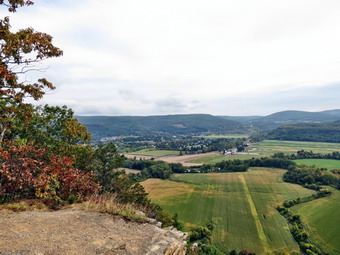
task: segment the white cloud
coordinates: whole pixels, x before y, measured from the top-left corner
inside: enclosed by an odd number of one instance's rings
[[[261,94],[284,89],[288,90],[313,86],[323,86],[340,81],[340,52],[338,48],[340,41],[340,2],[335,0],[324,1],[314,0],[287,0],[283,1],[261,0],[257,1],[247,0],[216,0],[212,1],[200,0],[170,1],[148,0],[128,0],[72,1],[72,5],[64,5],[62,0],[59,6],[42,0],[37,0],[35,6],[23,9],[12,17],[16,28],[30,26],[53,35],[56,44],[64,50],[64,57],[49,62],[50,68],[45,74],[60,85],[57,92],[45,98],[46,102],[67,102],[77,111],[84,114],[91,107],[104,114],[150,114],[186,112],[216,112],[216,108],[223,109],[225,105],[214,107],[208,103],[221,98],[234,97],[244,94]],[[129,91],[134,93],[125,94],[120,91]]]

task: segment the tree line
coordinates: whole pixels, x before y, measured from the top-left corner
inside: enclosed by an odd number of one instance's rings
[[[297,164],[292,161],[287,159],[275,158],[252,158],[254,159],[242,160],[237,159],[233,160],[225,160],[211,165],[207,164],[200,166],[196,166],[186,167],[179,163],[169,163],[161,161],[147,160],[125,159],[123,167],[142,171],[138,174],[129,174],[130,177],[140,181],[149,178],[154,178],[167,179],[174,173],[198,173],[221,172],[243,172],[247,171],[251,167],[271,167],[287,169],[291,166],[295,166]]]
[[[315,153],[312,151],[311,151],[300,150],[295,153],[289,154],[284,154],[283,152],[279,152],[272,155],[273,158],[283,158],[292,160],[303,159],[329,159],[340,160],[340,152],[338,151],[333,152],[329,153]]]
[[[327,189],[321,189],[316,193],[311,196],[303,198],[298,197],[300,198],[285,201],[282,205],[277,206],[278,212],[286,219],[290,229],[291,234],[298,244],[301,250],[304,254],[313,255],[325,255],[325,253],[310,241],[309,235],[304,226],[301,220],[301,216],[293,213],[290,209],[292,206],[310,201],[331,195],[331,192]]]

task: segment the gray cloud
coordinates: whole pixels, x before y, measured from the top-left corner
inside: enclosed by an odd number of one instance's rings
[[[340,91],[340,83],[331,84],[320,87],[307,87],[283,91],[273,91],[261,94],[252,95],[248,94],[228,98],[220,99],[215,102],[209,102],[215,106],[214,111],[224,115],[260,115],[258,114],[267,115],[278,111],[291,110],[295,110],[318,111],[330,109],[340,109],[340,103],[339,99]]]
[[[263,114],[286,109],[303,109],[340,108],[336,98],[339,87],[336,82],[340,80],[340,58],[338,25],[340,21],[340,1],[330,0],[325,3],[318,0],[288,0],[280,2],[270,0],[252,1],[216,0],[207,5],[205,0],[170,1],[148,0],[110,0],[92,1],[86,0],[62,1],[36,0],[34,7],[24,8],[12,16],[13,29],[30,26],[53,35],[57,46],[64,50],[64,57],[45,62],[50,67],[44,74],[32,74],[31,78],[44,76],[58,87],[57,91],[45,97],[42,103],[57,104],[68,104],[79,114],[140,115],[199,112],[234,115]]]

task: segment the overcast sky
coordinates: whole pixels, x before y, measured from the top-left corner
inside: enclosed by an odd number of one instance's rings
[[[340,108],[340,0],[334,0],[170,0],[35,0],[35,6],[21,8],[11,19],[14,29],[28,27],[54,36],[54,43],[64,51],[64,56],[43,63],[50,68],[44,73],[28,74],[26,79],[32,79],[37,75],[46,77],[57,86],[57,90],[39,102],[44,104],[67,105],[73,109],[77,115],[145,115],[191,113],[208,113],[216,115],[264,115],[288,109],[315,111]],[[1,16],[9,15],[1,9]]]

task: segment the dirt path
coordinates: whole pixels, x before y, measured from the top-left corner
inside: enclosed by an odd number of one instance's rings
[[[29,211],[17,213],[11,213],[0,211],[0,255],[7,255],[76,255],[80,254],[84,255],[101,254],[105,255],[114,254],[164,254],[164,248],[161,244],[167,243],[166,238],[177,235],[148,223],[142,224],[140,223],[128,222],[117,216],[106,214],[67,209],[53,212],[45,212]],[[169,241],[167,245],[170,246],[170,243],[176,241]],[[179,235],[184,235],[181,231]]]

